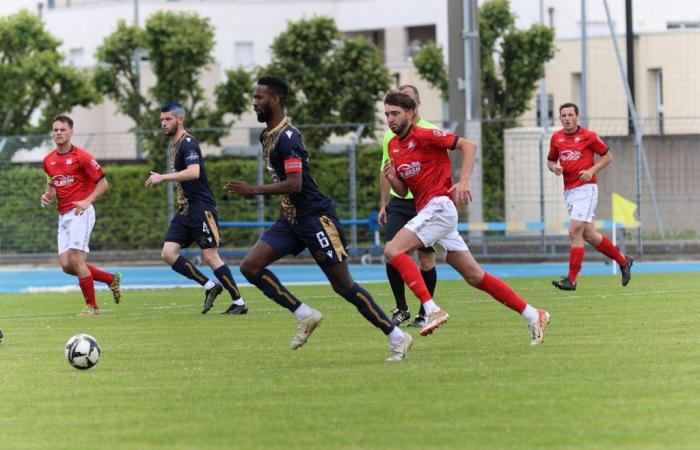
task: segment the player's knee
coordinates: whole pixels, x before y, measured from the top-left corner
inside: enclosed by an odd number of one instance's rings
[[[202,252],[202,261],[207,265],[211,267],[217,266],[215,267],[217,267],[223,264],[223,262],[220,258],[217,252],[212,254],[208,252]]]
[[[161,259],[165,262],[170,265],[173,265],[177,259],[179,255],[177,253],[165,248],[163,248],[161,252]]]
[[[434,253],[423,253],[419,252],[419,258],[420,270],[426,272],[432,270],[435,266],[435,258]]]
[[[73,264],[71,260],[69,259],[65,259],[67,260],[61,260],[60,262],[63,272],[71,275],[75,274],[75,272],[73,268]]]
[[[258,267],[258,266],[246,258],[244,258],[240,265],[239,269],[246,279],[249,281],[263,269]]]
[[[350,280],[337,280],[332,283],[333,288],[336,293],[342,296],[346,296],[350,290],[354,287],[354,282],[351,278]]]
[[[399,252],[398,253],[390,241],[389,243],[386,244],[384,251],[384,257],[387,262],[392,262],[393,258],[397,256]]]

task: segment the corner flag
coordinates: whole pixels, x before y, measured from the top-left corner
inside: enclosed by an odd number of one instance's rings
[[[635,214],[637,207],[635,203],[615,193],[612,193],[612,214],[614,223],[622,223],[625,227],[635,228],[638,227],[638,223],[635,218]]]

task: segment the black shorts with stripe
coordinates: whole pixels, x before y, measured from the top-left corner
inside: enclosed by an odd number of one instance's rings
[[[260,238],[271,246],[279,258],[292,254],[296,255],[308,248],[318,265],[322,267],[329,267],[337,264],[347,259],[346,243],[343,228],[334,212],[330,212],[323,214],[316,214],[298,218],[294,224],[285,219],[280,219],[264,232]]]
[[[165,241],[178,243],[183,248],[189,247],[194,241],[201,249],[213,248],[217,248],[221,245],[221,241],[218,228],[218,216],[214,207],[194,208],[191,205],[186,214],[177,213],[170,222]]]

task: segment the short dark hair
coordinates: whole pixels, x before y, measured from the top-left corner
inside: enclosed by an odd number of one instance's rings
[[[274,76],[267,75],[260,78],[257,82],[258,85],[262,85],[266,86],[270,90],[272,94],[280,97],[281,103],[283,105],[285,105],[289,94],[289,87],[287,83],[281,78]]]
[[[389,105],[398,106],[406,110],[415,110],[417,106],[416,101],[408,95],[398,91],[391,91],[385,96],[384,103],[385,105]]]
[[[51,123],[60,122],[68,124],[69,128],[73,129],[74,122],[73,121],[70,117],[66,115],[61,114],[54,117]]]
[[[176,102],[169,102],[160,108],[161,113],[165,113],[169,112],[176,116],[180,116],[185,117],[185,112],[184,108],[180,103]]]
[[[579,115],[579,110],[578,106],[574,103],[570,102],[569,102],[562,104],[559,108],[559,113],[561,114],[562,109],[566,108],[573,107],[576,115]]]
[[[406,84],[399,86],[398,91],[402,91],[406,89],[411,89],[415,95],[415,99],[416,101],[420,101],[420,95],[418,90],[416,86],[409,84]]]

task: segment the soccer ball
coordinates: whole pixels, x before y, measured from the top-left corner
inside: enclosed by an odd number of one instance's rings
[[[91,368],[98,362],[100,355],[100,348],[98,343],[94,337],[86,334],[77,334],[68,340],[65,347],[65,355],[68,362],[75,368],[83,370]]]

